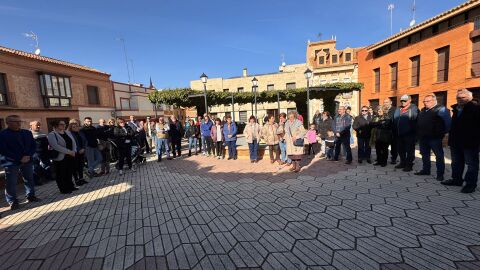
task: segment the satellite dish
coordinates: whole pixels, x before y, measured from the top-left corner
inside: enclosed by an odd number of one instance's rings
[[[37,48],[34,53],[36,55],[40,55],[41,51],[40,48]]]
[[[410,27],[414,26],[416,22],[415,19],[413,19],[411,20],[409,26],[410,24]]]

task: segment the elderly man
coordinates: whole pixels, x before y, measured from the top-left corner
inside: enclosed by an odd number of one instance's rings
[[[431,163],[431,150],[435,154],[436,160],[437,174],[436,179],[443,182],[444,178],[445,165],[442,141],[446,133],[448,133],[450,127],[451,121],[450,111],[441,105],[437,104],[437,100],[435,94],[429,94],[424,97],[424,107],[420,112],[418,116],[417,127],[417,137],[419,140],[420,151],[422,158],[423,165],[421,170],[415,173],[415,175],[430,175]]]
[[[35,202],[40,200],[35,195],[34,181],[33,176],[33,165],[32,158],[36,151],[36,145],[32,133],[28,130],[21,128],[22,119],[17,115],[11,115],[6,117],[7,128],[0,132],[0,162],[5,169],[6,181],[6,188],[5,190],[6,200],[10,206],[10,210],[14,210],[19,208],[19,203],[16,194],[18,175],[20,173],[22,174],[26,193],[27,202]]]
[[[171,141],[171,146],[173,157],[175,159],[178,153],[178,157],[181,157],[181,142],[182,136],[184,133],[182,125],[177,119],[176,116],[171,116],[170,128],[168,132],[169,133],[169,137]]]
[[[418,112],[419,112],[418,108],[415,104],[411,103],[411,97],[408,95],[403,95],[400,99],[401,107],[396,109],[393,119],[393,132],[396,135],[398,151],[400,158],[400,164],[394,167],[397,169],[403,169],[403,171],[408,172],[412,171],[414,159],[415,159],[415,145],[417,121]]]
[[[473,99],[472,92],[463,89],[458,91],[456,98],[458,103],[452,106],[453,114],[451,128],[449,135],[449,139],[448,143],[450,147],[452,159],[452,179],[443,181],[442,184],[450,186],[462,186],[465,180],[466,184],[461,191],[463,193],[470,193],[474,192],[477,186],[479,167],[480,123],[480,105],[478,101]],[[465,163],[468,167],[467,172],[463,178]]]
[[[38,121],[31,121],[30,124],[30,130],[34,138],[36,145],[36,151],[32,158],[34,166],[34,180],[37,185],[41,185],[43,177],[46,181],[52,180],[51,171],[51,162],[48,149],[49,145],[47,135],[41,131],[41,123]]]
[[[98,148],[99,142],[99,136],[100,132],[93,126],[91,117],[84,117],[84,125],[80,131],[83,135],[86,141],[86,155],[88,167],[87,175],[91,178],[96,177],[100,175],[95,172],[96,167],[102,163],[102,154]]]
[[[338,161],[340,153],[341,147],[343,145],[347,157],[346,164],[352,164],[352,156],[350,144],[350,135],[351,137],[350,131],[352,124],[352,119],[350,115],[346,113],[346,110],[344,106],[340,106],[338,110],[338,114],[335,118],[333,122],[333,130],[335,134],[335,152],[334,161]]]
[[[390,98],[386,98],[384,101],[384,106],[383,106],[388,119],[393,123],[393,120],[396,109],[392,104],[392,100]],[[396,136],[394,132],[392,132],[393,136],[390,146],[391,162],[389,163],[394,164],[396,164],[397,156],[398,158],[397,144],[397,140]]]

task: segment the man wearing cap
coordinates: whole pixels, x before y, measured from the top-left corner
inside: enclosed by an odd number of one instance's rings
[[[408,95],[404,95],[400,98],[401,106],[396,109],[393,120],[393,131],[397,138],[397,142],[398,152],[400,159],[400,163],[394,168],[401,169],[406,172],[412,171],[413,164],[415,157],[415,144],[417,121],[418,113],[419,111],[416,105],[411,103],[411,97]]]
[[[424,107],[420,112],[418,116],[417,129],[417,137],[419,140],[420,151],[422,158],[423,165],[421,170],[415,173],[415,175],[430,175],[431,163],[431,150],[435,154],[436,160],[437,174],[436,179],[443,182],[444,178],[445,165],[442,141],[446,133],[448,133],[450,127],[451,121],[450,111],[442,105],[437,104],[437,100],[435,94],[427,94],[424,98]]]

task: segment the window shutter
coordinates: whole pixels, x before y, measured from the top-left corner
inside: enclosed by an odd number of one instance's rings
[[[412,65],[411,84],[413,86],[418,86],[419,84],[420,66],[419,67],[420,57],[418,56],[411,58]]]
[[[380,69],[376,69],[374,70],[375,78],[375,92],[379,92],[380,90]]]
[[[472,72],[472,76],[475,77],[480,76],[480,37],[478,37],[474,39],[472,43],[472,66],[471,68]]]
[[[399,64],[395,63],[391,65],[391,89],[393,90],[397,90],[397,85],[398,69],[398,65]]]

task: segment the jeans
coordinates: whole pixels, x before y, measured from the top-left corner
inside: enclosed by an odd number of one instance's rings
[[[371,138],[365,138],[357,137],[358,149],[358,159],[361,160],[370,160],[371,158],[371,148],[369,143],[370,139]]]
[[[252,161],[256,161],[258,158],[258,145],[257,140],[253,140],[252,143],[248,143],[249,147],[250,160]]]
[[[443,148],[442,143],[442,139],[430,139],[424,138],[419,140],[420,151],[422,158],[423,166],[422,171],[429,173],[431,172],[431,161],[430,154],[432,150],[434,154],[436,159],[437,176],[443,176],[445,171],[445,164]]]
[[[333,159],[334,155],[334,148],[332,147],[326,147],[325,150],[325,154],[327,159]]]
[[[237,157],[236,146],[236,141],[234,140],[232,141],[226,141],[226,145],[228,146],[228,154],[229,158],[235,158]]]
[[[451,147],[452,165],[452,178],[454,181],[463,182],[463,178],[465,181],[467,186],[477,187],[479,167],[479,147],[473,148]],[[468,168],[464,178],[463,177],[464,170],[465,164],[469,167]]]
[[[9,204],[18,203],[16,193],[16,189],[18,177],[18,174],[21,173],[23,178],[25,188],[27,197],[31,196],[35,196],[34,182],[33,175],[33,163],[31,160],[30,162],[18,165],[9,166],[5,168],[6,184],[5,192],[6,200]]]
[[[206,152],[209,156],[213,150],[213,154],[215,150],[213,145],[213,141],[211,136],[205,136],[204,139],[205,137]]]
[[[335,142],[335,154],[334,159],[337,160],[338,160],[342,146],[343,144],[343,148],[346,153],[347,162],[348,161],[352,161],[352,154],[350,144],[350,136],[342,136],[340,137],[336,137]]]
[[[201,149],[204,154],[207,153],[207,145],[206,138],[205,136],[201,136],[201,140],[200,147]]]
[[[156,148],[157,156],[161,157],[164,152],[166,153],[167,158],[170,158],[169,146],[168,139],[164,138],[157,138],[156,144]]]
[[[224,150],[223,146],[223,142],[221,141],[217,141],[216,144],[216,156],[219,157],[224,157],[223,150]]]
[[[293,163],[292,162],[290,158],[289,159],[286,153],[286,144],[285,140],[281,141],[280,140],[279,144],[281,155],[280,157],[282,161],[287,163],[289,164]]]
[[[198,140],[196,137],[189,137],[188,140],[188,149],[190,154],[192,150],[192,148],[194,148],[195,154],[197,154]]]
[[[415,157],[415,135],[405,135],[397,137],[397,144],[398,154],[400,158],[400,163],[405,166],[411,167],[413,164]]]
[[[88,167],[88,172],[90,173],[94,173],[95,170],[98,165],[101,164],[102,160],[102,155],[98,148],[96,147],[91,147],[87,146],[86,149],[86,155]]]

